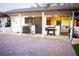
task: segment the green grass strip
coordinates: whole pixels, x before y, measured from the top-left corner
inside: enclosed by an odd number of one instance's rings
[[[78,57],[79,55],[79,44],[73,44],[72,46],[77,55]]]

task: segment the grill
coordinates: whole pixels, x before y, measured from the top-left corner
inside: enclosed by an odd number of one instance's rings
[[[46,30],[47,31],[47,35],[55,35],[55,29],[56,31],[55,27],[46,27],[45,31]],[[50,33],[51,32],[53,33]]]

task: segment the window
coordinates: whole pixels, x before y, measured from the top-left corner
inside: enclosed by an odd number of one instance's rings
[[[34,22],[34,18],[32,17],[27,17],[29,18],[25,18],[25,24],[29,23],[33,24]]]
[[[0,27],[2,27],[1,23],[1,19],[0,22]]]
[[[62,26],[61,25],[61,21],[59,19],[57,22],[56,20],[56,25]]]
[[[47,25],[51,25],[51,20],[47,20],[46,23]]]
[[[5,22],[5,27],[11,27],[11,20],[7,19],[6,24]]]
[[[25,24],[28,23],[29,23],[29,22],[28,18],[25,18]]]

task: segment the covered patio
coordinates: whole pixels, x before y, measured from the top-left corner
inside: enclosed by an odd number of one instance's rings
[[[73,28],[74,23],[76,24],[76,22],[74,22],[74,15],[76,11],[77,13],[78,11],[78,7],[76,6],[71,5],[67,6],[62,6],[50,7],[46,9],[47,8],[31,8],[17,9],[5,12],[6,14],[10,15],[13,20],[13,16],[14,17],[17,16],[18,18],[17,17],[18,23],[18,29],[17,27],[16,31],[12,30],[15,32],[17,31],[20,32],[21,35],[23,33],[23,29],[24,31],[27,29],[24,30],[23,27],[24,26],[31,24],[30,25],[31,29],[28,30],[28,31],[25,32],[27,32],[32,34],[42,34],[42,38],[44,38],[48,32],[46,30],[47,27],[51,27],[49,28],[53,27],[54,30],[52,31],[51,32],[58,36],[58,35],[62,35],[60,34],[65,35],[69,35],[70,36],[70,40],[72,40],[72,36],[73,30],[74,26]],[[15,21],[16,19],[17,18],[14,19]],[[39,19],[38,21],[36,20]],[[50,20],[51,18],[51,22]],[[16,28],[15,26],[14,30],[15,28]],[[63,29],[64,27],[64,31]],[[29,32],[29,30],[31,31]],[[28,21],[25,21],[26,20]]]
[[[29,34],[29,33],[34,35],[35,34],[42,34],[42,38],[46,37],[48,33],[49,35],[50,33],[49,32],[55,33],[53,34],[57,36],[58,36],[62,34],[63,35],[69,36],[69,39],[72,40],[73,34],[73,30],[74,26],[72,25],[76,25],[77,21],[73,20],[75,19],[75,12],[79,13],[78,12],[78,10],[79,10],[77,6],[73,6],[76,4],[72,5],[66,6],[58,6],[46,8],[37,7],[33,8],[29,8],[17,9],[4,12],[6,14],[10,16],[11,24],[10,28],[12,33],[18,33],[23,34],[24,33]],[[6,27],[4,26],[2,26],[3,30],[3,32],[7,33],[6,32]],[[46,30],[47,27],[47,32]],[[5,25],[4,23],[3,25]],[[3,19],[4,21],[4,18]],[[5,24],[5,21],[4,22]]]

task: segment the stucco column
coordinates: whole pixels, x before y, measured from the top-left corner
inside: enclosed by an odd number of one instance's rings
[[[73,36],[73,32],[74,24],[73,26],[74,18],[74,12],[73,10],[71,18],[70,29],[70,39],[71,41]]]
[[[19,13],[18,17],[19,15],[19,24],[20,28],[19,26],[20,30],[20,34],[22,34],[22,27],[21,23],[22,25],[21,18],[21,13]]]
[[[2,32],[5,33],[5,24],[6,18],[3,18],[2,21]]]
[[[42,38],[44,38],[44,37],[46,33],[45,33],[46,21],[45,13],[43,11],[42,14]]]
[[[4,32],[4,19],[1,19],[2,31],[3,34]]]

